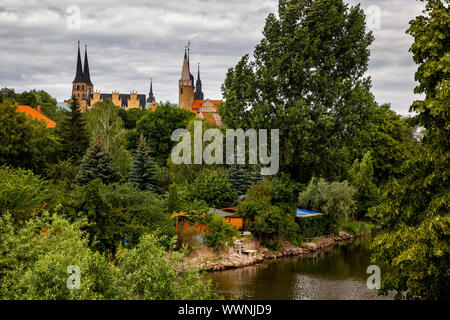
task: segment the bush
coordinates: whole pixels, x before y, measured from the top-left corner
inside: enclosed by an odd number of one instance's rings
[[[256,184],[252,186],[248,189],[246,197],[246,201],[254,200],[259,201],[263,203],[270,204],[272,199],[272,182],[267,180],[264,180],[264,181],[258,184]]]
[[[55,214],[51,215],[45,210],[41,215],[32,217],[21,228],[14,226],[12,218],[9,214],[0,218],[0,276],[2,280],[0,284],[0,299],[34,299],[45,300],[54,299],[58,300],[67,299],[117,299],[122,297],[118,285],[118,276],[113,266],[100,254],[89,249],[87,240],[81,230],[86,222],[78,221],[73,223]],[[68,273],[67,268],[72,265],[79,266],[81,273],[81,289],[69,290],[67,286]]]
[[[212,215],[206,226],[208,232],[205,236],[205,240],[207,245],[217,248],[224,248],[229,245],[233,245],[234,242],[233,237],[237,235],[237,230],[231,225],[223,218],[218,216]]]
[[[305,218],[297,218],[296,221],[299,228],[299,235],[303,238],[312,238],[327,234],[329,233],[330,227],[329,218],[325,215],[316,216]]]

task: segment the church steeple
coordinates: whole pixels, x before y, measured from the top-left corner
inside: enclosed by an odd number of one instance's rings
[[[87,51],[87,45],[85,45],[85,51],[84,68],[83,76],[84,78],[84,82],[89,86],[93,86],[93,85],[90,79],[90,75],[88,62]]]
[[[151,103],[155,101],[155,98],[153,94],[152,85],[152,80],[151,78],[150,89],[149,95],[147,101],[149,103]]]
[[[196,89],[194,95],[194,99],[197,100],[204,100],[204,95],[202,91],[202,83],[200,77],[200,64],[198,64],[198,72],[196,84]]]
[[[190,72],[189,63],[188,45],[185,49],[181,75],[181,79],[179,81],[179,107],[190,111],[194,100],[194,81],[193,77]]]
[[[76,73],[73,83],[82,83],[84,82],[84,78],[82,66],[81,60],[80,47],[80,41],[78,41],[78,53],[77,60]]]

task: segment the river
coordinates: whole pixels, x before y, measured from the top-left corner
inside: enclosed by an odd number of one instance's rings
[[[219,272],[207,273],[205,277],[211,280],[216,288],[217,292],[226,298],[244,300],[250,299],[265,300],[348,300],[361,299],[365,300],[380,299],[392,299],[392,296],[378,296],[376,290],[367,289],[366,280],[370,275],[365,272],[370,264],[368,247],[370,243],[370,237],[347,243],[340,244],[307,257],[290,257],[242,268],[227,270]]]

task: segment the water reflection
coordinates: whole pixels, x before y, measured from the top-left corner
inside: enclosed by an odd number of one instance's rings
[[[269,300],[280,299],[288,300],[293,299],[336,299],[340,300],[353,299],[389,299],[393,297],[378,296],[375,290],[369,290],[366,286],[366,281],[369,275],[365,273],[367,268],[370,265],[368,247],[370,240],[366,238],[350,243],[339,245],[317,253],[308,257],[292,257],[238,269],[206,274],[205,277],[212,280],[216,287],[218,292],[228,298],[237,299],[265,299]]]

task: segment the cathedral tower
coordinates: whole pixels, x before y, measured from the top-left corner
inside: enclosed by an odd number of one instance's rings
[[[194,91],[193,76],[190,74],[189,61],[186,50],[185,52],[182,69],[181,78],[179,81],[179,107],[189,111],[191,111],[192,106],[194,101]]]
[[[78,40],[78,52],[77,59],[76,74],[72,84],[72,94],[76,96],[80,101],[86,98],[86,84],[84,78],[83,70],[82,67],[80,49],[80,43]]]
[[[204,100],[204,95],[202,91],[202,83],[200,77],[200,63],[198,66],[198,72],[196,84],[195,88],[194,99],[197,100]]]

